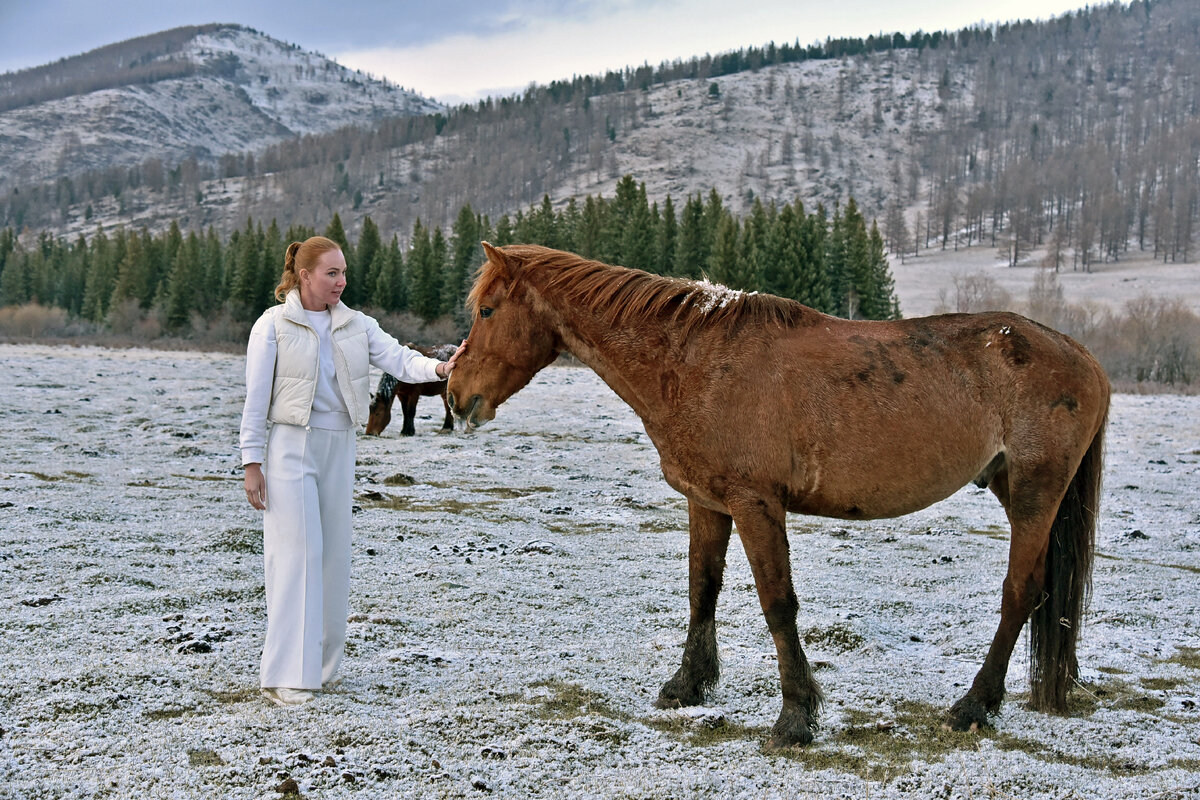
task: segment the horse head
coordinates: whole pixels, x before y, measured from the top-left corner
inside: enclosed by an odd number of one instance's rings
[[[520,254],[482,242],[488,259],[479,270],[468,300],[472,323],[465,351],[458,359],[448,383],[448,401],[456,417],[464,420],[468,430],[494,418],[496,408],[528,383],[536,373],[556,359],[559,349],[558,336],[545,317],[545,304],[538,302],[537,294],[522,277],[524,261]]]

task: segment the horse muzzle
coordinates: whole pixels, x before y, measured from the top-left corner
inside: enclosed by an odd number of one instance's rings
[[[460,408],[456,402],[453,393],[449,393],[447,399],[453,415],[464,422],[465,428],[469,431],[481,426],[488,421],[494,418],[494,410],[490,405],[485,403],[481,395],[477,394],[472,396],[467,402],[465,407]]]

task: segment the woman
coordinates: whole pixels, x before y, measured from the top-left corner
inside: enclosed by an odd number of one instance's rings
[[[462,347],[446,362],[420,355],[382,331],[375,319],[342,305],[339,298],[346,285],[346,262],[338,245],[326,237],[313,237],[287,247],[284,272],[274,295],[283,302],[267,310],[253,326],[248,343],[246,371],[247,393],[241,424],[240,440],[247,498],[253,507],[263,511],[267,631],[259,676],[263,694],[277,705],[300,705],[333,678],[343,656],[348,608],[351,521],[356,429],[368,419],[369,367],[374,365],[406,382],[421,383],[448,378]]]

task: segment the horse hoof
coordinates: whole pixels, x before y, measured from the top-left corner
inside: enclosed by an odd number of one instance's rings
[[[811,716],[801,711],[784,709],[772,730],[770,737],[763,748],[768,753],[811,744],[814,739],[812,731],[813,727],[810,723]]]
[[[806,746],[812,743],[814,739],[813,734],[806,728],[800,732],[790,732],[785,734],[775,733],[768,739],[764,746],[764,752],[778,752],[790,749]]]
[[[964,698],[954,705],[950,710],[947,718],[942,726],[943,730],[963,732],[978,732],[986,723],[987,713],[983,705],[968,698]]]

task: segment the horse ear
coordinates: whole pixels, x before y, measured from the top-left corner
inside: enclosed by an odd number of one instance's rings
[[[503,251],[484,240],[481,244],[489,261],[498,267],[503,275],[507,277],[511,275],[511,269],[509,260]]]

